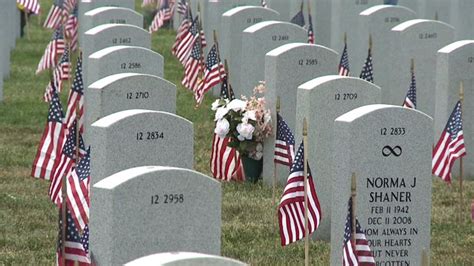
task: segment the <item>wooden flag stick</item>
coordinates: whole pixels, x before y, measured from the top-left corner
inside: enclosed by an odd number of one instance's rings
[[[276,191],[277,175],[277,165],[274,160],[273,183],[272,201],[272,206],[275,206]],[[276,112],[277,116],[279,115],[280,111],[281,104],[280,100],[280,96],[277,96],[276,107]]]
[[[415,70],[415,67],[414,58],[411,58],[411,73],[413,74]]]
[[[347,45],[347,32],[344,32],[344,38],[343,36],[344,42],[344,44]]]
[[[459,182],[460,186],[460,208],[459,217],[461,223],[462,221],[463,203],[463,157],[459,157],[460,161],[459,160],[460,166]],[[464,88],[462,80],[460,83],[460,93],[459,93],[461,105],[461,111],[464,99]]]
[[[373,35],[369,34],[369,49],[371,52],[373,45],[372,36]]]
[[[439,20],[438,11],[436,11],[435,14],[434,20],[438,21]]]
[[[67,220],[66,219],[67,206],[66,201],[67,192],[66,177],[67,177],[65,172],[62,178],[62,193],[61,198],[62,196],[61,211],[61,216],[62,220],[61,229],[61,239],[62,243],[61,248],[61,255],[62,265],[66,265],[65,247],[66,237]]]
[[[301,1],[300,11],[303,12],[304,4],[304,0]]]
[[[308,184],[307,175],[308,171],[307,166],[307,153],[308,155],[307,148],[308,150],[307,141],[308,129],[307,122],[306,118],[304,118],[303,123],[303,133],[304,161],[303,159],[304,167],[304,197],[305,219],[305,266],[309,266],[309,238],[308,217]]]
[[[308,13],[310,16],[311,13],[310,0],[307,1],[307,7]]]
[[[29,21],[28,12],[27,13],[26,9],[22,9],[24,10],[22,11],[24,15],[25,19],[26,33],[28,41],[29,40],[31,40],[30,31],[30,25]]]
[[[354,172],[352,173],[351,182],[351,199],[352,207],[351,205],[352,210],[351,217],[351,223],[352,221],[351,227],[352,235],[351,233],[352,239],[351,239],[354,245],[355,245],[356,241],[356,214],[355,216],[356,210],[356,202],[355,204],[356,198],[356,176]]]
[[[424,250],[423,248],[422,252],[421,261],[421,266],[428,266],[430,265],[429,260],[430,260],[429,257],[428,253],[425,248]]]

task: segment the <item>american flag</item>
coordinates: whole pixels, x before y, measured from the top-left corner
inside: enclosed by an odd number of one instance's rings
[[[53,78],[54,79],[50,81],[45,89],[44,96],[43,94],[43,99],[45,102],[49,102],[51,101],[53,97],[53,93],[57,93],[57,88],[58,88],[60,84],[57,84],[55,79]]]
[[[156,5],[156,0],[143,0],[142,5],[142,7],[144,7],[148,5]]]
[[[196,16],[191,25],[185,33],[183,34],[181,39],[178,45],[177,45],[175,54],[180,62],[184,65],[186,64],[187,59],[188,59],[194,44],[195,40],[199,37],[198,20],[198,16]]]
[[[207,42],[204,31],[201,27],[200,32],[200,36],[201,44],[203,48],[207,46]]]
[[[188,6],[188,2],[187,4],[186,0],[178,0],[177,8],[177,12],[182,15],[185,15],[187,12]]]
[[[31,175],[34,177],[42,179],[50,180],[52,175],[56,160],[60,156],[64,142],[64,137],[67,130],[63,123],[63,112],[59,97],[56,91],[53,91],[50,103],[46,126],[39,144],[38,150],[33,163]]]
[[[53,74],[54,84],[56,84],[56,86],[58,93],[60,93],[62,89],[62,81],[67,80],[69,80],[69,76],[71,69],[70,56],[69,49],[70,48],[66,47],[65,51],[61,57],[57,65],[54,70]]]
[[[246,179],[244,178],[242,162],[239,154],[237,150],[227,145],[231,141],[229,137],[221,138],[216,134],[214,133],[212,145],[211,157],[210,162],[211,172],[214,178],[221,180],[229,181],[233,178],[240,181]],[[231,100],[235,99],[234,94],[227,81],[227,77],[224,77],[221,87],[221,99],[226,99]]]
[[[279,113],[277,113],[277,127],[275,143],[274,160],[275,163],[279,163],[286,166],[291,167],[295,156],[295,140],[290,128]]]
[[[197,40],[193,44],[193,49],[185,65],[184,76],[182,82],[183,86],[194,92],[198,89],[199,79],[199,74],[203,72],[202,52],[201,43]]]
[[[450,117],[442,134],[433,151],[432,166],[432,174],[441,178],[446,182],[451,183],[451,170],[455,160],[466,155],[466,151],[464,143],[462,120],[462,106],[461,101],[458,101]]]
[[[164,23],[170,20],[172,16],[172,12],[168,0],[162,0],[160,6],[160,7],[153,19],[151,24],[149,28],[149,32],[151,33],[155,32],[164,25]]]
[[[292,166],[290,172],[278,209],[278,213],[281,241],[281,245],[284,246],[297,241],[305,237],[305,230],[304,226],[305,222],[304,195],[304,165],[305,161],[304,154],[304,148],[303,143],[301,143]],[[321,217],[321,210],[318,198],[316,194],[315,186],[312,178],[310,169],[308,164],[307,170],[308,205],[308,230],[309,234],[313,233],[316,230],[320,223]]]
[[[416,83],[414,71],[412,71],[411,76],[411,80],[409,89],[406,96],[405,100],[403,104],[403,107],[409,108],[416,109]]]
[[[65,120],[65,124],[69,129],[76,120],[76,116],[79,115],[79,125],[81,135],[84,131],[84,96],[83,98],[84,92],[84,88],[82,74],[82,54],[78,56],[74,80],[71,89],[69,93],[68,100],[67,110]],[[76,109],[79,109],[78,114],[76,114]]]
[[[63,33],[63,27],[58,27],[53,33],[52,40],[48,44],[42,57],[37,67],[36,74],[40,73],[41,71],[55,67],[56,65],[57,58],[59,54],[63,54],[65,49],[65,43]]]
[[[207,55],[207,59],[205,65],[204,72],[204,76],[201,83],[200,83],[198,88],[195,92],[195,99],[198,105],[200,104],[204,98],[205,93],[207,93],[213,87],[221,82],[222,78],[221,74],[225,74],[224,66],[219,60],[218,55],[217,46],[215,43]]]
[[[68,9],[66,8],[65,1],[63,0],[55,0],[50,9],[45,21],[43,25],[43,27],[52,29],[56,28],[62,24],[63,24],[65,20],[66,20],[69,13]]]
[[[308,43],[313,44],[315,43],[313,27],[312,21],[312,17],[311,14],[308,14],[308,19],[309,23],[308,30]]]
[[[74,51],[77,49],[78,45],[78,8],[77,3],[71,13],[68,17],[65,26],[65,34],[70,43],[71,50]]]
[[[17,4],[24,8],[25,10],[34,14],[37,15],[40,13],[40,4],[38,0],[16,0]]]
[[[88,223],[89,219],[90,196],[89,198],[90,184],[90,146],[86,154],[80,161],[74,171],[69,174],[67,178],[67,205],[71,212],[73,218],[76,224],[83,230]]]
[[[298,25],[302,27],[305,25],[305,21],[304,17],[303,12],[301,9],[291,20],[290,22],[294,24]]]
[[[75,164],[76,156],[76,148],[77,136],[76,123],[74,123],[70,129],[60,157],[56,162],[57,163],[54,168],[51,180],[49,191],[49,195],[52,202],[58,205],[62,202],[61,194],[62,188],[62,180],[64,175],[69,175],[73,168]],[[79,136],[79,153],[82,157],[85,153],[85,146],[83,141],[82,136]]]
[[[59,226],[58,243],[56,253],[56,265],[63,266],[70,265],[74,265],[75,261],[79,262],[79,265],[91,265],[91,261],[89,253],[89,230],[87,226],[81,235],[78,229],[75,224],[71,214],[69,210],[67,210],[66,219],[66,234],[64,246],[65,246],[65,264],[63,264],[62,252],[61,251],[63,245],[62,236],[62,228],[63,224],[61,212],[60,208],[59,221]]]
[[[350,198],[348,206],[348,214],[346,218],[345,230],[344,234],[343,253],[343,266],[365,265],[364,266],[376,265],[374,257],[370,249],[369,244],[365,235],[356,217],[356,222],[355,243],[353,243],[352,236],[352,198]]]
[[[176,56],[177,56],[177,49],[180,44],[180,43],[185,35],[185,33],[187,33],[192,24],[192,20],[190,15],[190,9],[189,11],[184,18],[181,23],[177,30],[177,34],[175,40],[175,41],[172,47],[172,54]]]
[[[349,76],[350,71],[349,66],[348,54],[347,49],[347,43],[346,45],[345,43],[344,48],[340,61],[339,68],[339,75],[344,76]]]
[[[369,48],[367,57],[360,75],[360,78],[373,83],[374,81],[373,72],[372,57],[371,53],[371,49]]]

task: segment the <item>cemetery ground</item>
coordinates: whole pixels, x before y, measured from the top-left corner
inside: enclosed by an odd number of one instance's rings
[[[44,126],[48,109],[48,105],[42,101],[42,96],[48,81],[48,74],[44,73],[38,76],[34,74],[37,65],[51,34],[39,26],[36,17],[30,19],[30,40],[26,36],[18,41],[11,60],[11,76],[4,84],[4,101],[0,106],[0,265],[53,265],[56,247],[58,210],[51,202],[47,193],[50,182],[30,177],[31,166]],[[304,260],[304,247],[303,242],[281,248],[276,219],[276,204],[272,206],[272,188],[259,183],[253,184],[231,182],[222,184],[223,191],[222,214],[222,255],[240,260],[254,265],[294,264],[302,264]],[[474,225],[470,218],[471,201],[474,197],[474,181],[464,181],[464,204],[461,211],[459,207],[459,184],[456,177],[450,187],[436,177],[433,182],[432,195],[433,199],[431,237],[431,261],[433,265],[472,265],[474,258]],[[213,112],[209,109],[213,99],[209,94],[201,107],[195,109],[192,94],[180,85],[183,71],[182,67],[169,51],[175,36],[174,31],[160,29],[158,33],[153,35],[153,49],[165,57],[165,78],[178,86],[177,101],[177,114],[193,122],[195,131],[194,164],[197,171],[210,175],[209,164],[213,127]],[[329,265],[329,243],[312,240],[310,248],[311,265]],[[68,87],[61,94],[63,108],[66,103]],[[43,7],[50,7],[51,1],[41,1]],[[281,186],[277,192],[277,202],[282,192]],[[469,153],[474,151],[467,147]]]

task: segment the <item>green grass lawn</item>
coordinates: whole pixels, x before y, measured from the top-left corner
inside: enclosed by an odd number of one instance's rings
[[[30,39],[25,38],[18,40],[16,48],[12,53],[11,76],[4,84],[4,102],[0,104],[0,265],[51,265],[54,261],[57,237],[57,209],[50,201],[47,194],[49,182],[41,180],[36,180],[30,177],[31,166],[45,123],[48,107],[41,99],[48,80],[48,74],[34,75],[36,67],[51,35],[50,31],[43,29],[39,26],[36,18],[31,18]],[[272,190],[260,183],[255,185],[235,183],[225,183],[221,186],[223,190],[222,223],[222,255],[238,259],[255,265],[292,264],[302,264],[304,260],[304,243],[297,243],[284,248],[279,245],[279,233],[275,226],[275,206],[272,206]],[[474,226],[470,219],[470,203],[474,195],[474,182],[465,182],[465,197],[461,221],[457,220],[461,210],[457,207],[458,197],[457,184],[450,188],[436,178],[433,184],[431,259],[433,265],[474,265]],[[174,32],[169,30],[160,30],[158,34],[153,34],[153,49],[165,57],[165,78],[178,85],[177,106],[177,113],[193,122],[195,134],[195,170],[209,175],[209,162],[213,124],[213,114],[209,107],[213,99],[209,95],[200,108],[195,109],[192,94],[180,85],[183,69],[177,60],[170,54],[170,48],[174,40]],[[329,261],[329,243],[315,241],[310,244],[311,265],[327,265]],[[42,0],[43,20],[53,0]],[[62,92],[63,106],[65,107],[68,88]]]

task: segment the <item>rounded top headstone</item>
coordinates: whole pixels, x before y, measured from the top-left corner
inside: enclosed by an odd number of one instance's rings
[[[329,48],[321,45],[304,43],[288,43],[274,49],[267,53],[266,56],[278,56],[291,50],[300,48],[305,47],[309,48],[310,49],[319,48],[317,49],[328,50],[326,51],[336,54],[338,53],[332,49]]]
[[[418,110],[410,108],[406,108],[399,106],[390,105],[382,104],[371,104],[373,105],[368,105],[357,108],[337,118],[335,121],[344,122],[352,122],[370,113],[374,113],[378,112],[382,110],[386,110],[391,109],[392,112],[398,112],[403,111],[403,112],[408,110],[418,114],[418,115],[426,118],[430,120],[432,120],[432,118],[426,114]]]
[[[244,32],[251,33],[253,33],[261,30],[269,26],[274,25],[280,24],[283,25],[288,25],[289,27],[293,27],[296,29],[302,29],[301,27],[295,24],[287,22],[275,21],[264,21],[259,23],[258,23],[251,26],[245,29]]]
[[[119,27],[128,28],[134,28],[138,30],[145,31],[144,29],[134,25],[125,24],[121,24],[107,23],[108,24],[103,24],[95,27],[86,31],[85,34],[88,35],[94,35],[100,32],[105,31],[111,28]]]
[[[382,12],[387,11],[391,12],[391,11],[396,9],[401,10],[403,10],[407,12],[412,13],[416,16],[416,12],[406,7],[397,5],[377,5],[368,8],[360,13],[360,15],[364,16],[368,16],[378,12]]]
[[[437,52],[440,53],[450,53],[461,48],[465,48],[469,46],[466,45],[473,44],[474,44],[474,40],[462,40],[450,44],[442,48]]]
[[[160,114],[175,117],[175,119],[179,119],[191,124],[191,121],[188,120],[180,116],[171,113],[159,111],[146,110],[142,109],[134,109],[130,110],[127,110],[115,113],[107,116],[93,123],[92,126],[95,127],[104,128],[112,126],[117,123],[118,123],[122,120],[127,119],[133,119],[134,116],[144,114]]]
[[[355,84],[349,86],[354,87],[371,87],[376,88],[380,90],[380,87],[373,83],[366,81],[366,80],[355,77],[346,76],[334,75],[327,75],[325,76],[319,77],[306,82],[306,83],[301,84],[298,88],[299,89],[307,90],[311,90],[315,88],[324,84],[336,81],[339,82],[344,82],[348,84]],[[360,85],[355,86],[358,82]]]
[[[425,24],[437,24],[442,25],[454,31],[454,27],[444,22],[435,20],[419,19],[414,19],[412,20],[406,21],[392,28],[392,31],[397,32],[404,32],[409,30],[416,26],[421,26]]]
[[[276,15],[280,15],[279,14],[278,12],[274,10],[269,8],[265,8],[260,6],[241,6],[230,9],[221,15],[227,17],[229,16],[232,16],[238,13],[248,10],[260,10],[263,12],[272,12],[276,14]]]
[[[117,11],[121,11],[132,12],[138,15],[140,15],[141,14],[132,9],[121,7],[105,6],[107,7],[99,7],[86,12],[85,15],[86,16],[93,16],[101,13],[104,12],[112,10]]]

